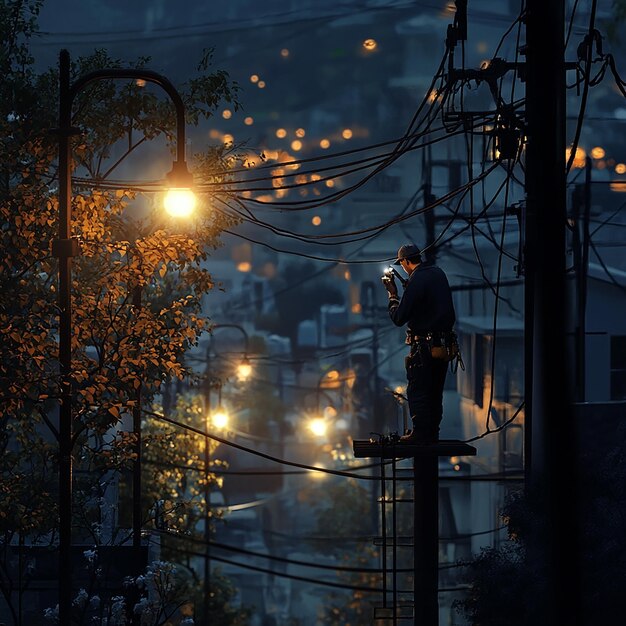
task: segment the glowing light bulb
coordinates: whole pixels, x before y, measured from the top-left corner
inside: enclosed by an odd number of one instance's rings
[[[245,361],[238,365],[237,370],[237,376],[240,381],[244,381],[248,379],[252,372],[252,367],[250,363]]]
[[[168,214],[177,218],[190,216],[194,211],[196,204],[196,197],[192,190],[187,188],[172,188],[167,193],[164,199],[164,207]]]
[[[212,414],[211,418],[211,422],[214,427],[221,430],[227,427],[229,421],[229,417],[225,410],[221,407],[218,407],[216,411]]]
[[[320,418],[313,418],[309,424],[309,428],[315,436],[322,437],[326,434],[327,430],[327,425],[324,419]]]

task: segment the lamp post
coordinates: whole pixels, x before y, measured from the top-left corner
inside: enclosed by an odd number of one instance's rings
[[[170,196],[168,210],[172,213],[176,212],[175,200],[192,200],[183,190],[191,186],[192,176],[188,171],[185,159],[185,132],[184,105],[181,97],[169,80],[153,71],[115,68],[98,70],[86,74],[70,83],[70,59],[68,50],[61,50],[59,62],[59,161],[58,166],[59,188],[59,222],[58,239],[53,242],[52,251],[59,261],[58,293],[59,315],[59,358],[61,381],[61,402],[59,414],[59,623],[68,626],[71,622],[72,590],[71,561],[72,529],[72,479],[73,417],[72,413],[71,346],[72,324],[71,281],[72,258],[80,254],[77,238],[72,237],[71,226],[71,138],[80,131],[71,125],[72,107],[75,97],[86,86],[94,81],[112,79],[140,79],[157,84],[164,89],[174,104],[176,111],[176,159],[167,177],[172,187],[176,188],[175,197]],[[141,530],[135,527],[138,521],[134,520],[133,530],[138,536]],[[134,481],[134,488],[140,488],[140,481]],[[137,468],[141,461],[137,458]]]
[[[210,520],[211,504],[210,497],[211,491],[209,479],[210,469],[210,432],[213,430],[222,430],[227,428],[229,420],[229,416],[222,406],[221,401],[221,384],[218,388],[218,406],[213,413],[209,404],[205,417],[205,425],[204,461],[205,477],[204,493],[205,503],[204,538],[206,549],[204,564],[204,592],[203,602],[204,622],[206,626],[210,626],[210,580],[211,576],[210,567],[210,542],[211,538],[210,527]]]
[[[228,421],[228,414],[222,409],[221,398],[221,382],[218,387],[218,405],[214,413],[211,409],[211,357],[213,334],[207,347],[205,377],[205,406],[206,410],[205,425],[205,445],[204,450],[205,482],[205,518],[204,535],[206,550],[204,562],[204,598],[203,607],[205,623],[209,625],[210,599],[210,496],[209,476],[210,458],[209,425],[221,430],[227,427]],[[249,338],[247,333],[241,325],[225,323],[227,324],[217,324],[212,327],[212,332],[217,329],[228,328],[235,328],[243,334],[244,340],[244,357],[238,367],[238,378],[243,381],[248,379],[251,373],[251,366],[248,359],[249,343]]]
[[[243,357],[241,362],[237,367],[237,376],[240,381],[246,381],[252,372],[252,367],[249,361],[248,355],[249,351],[249,337],[245,329],[241,325],[229,323],[217,324],[212,327],[211,332],[218,329],[228,328],[232,328],[236,329],[242,333],[244,340],[244,344]],[[213,338],[213,333],[207,350],[207,374],[208,372]]]

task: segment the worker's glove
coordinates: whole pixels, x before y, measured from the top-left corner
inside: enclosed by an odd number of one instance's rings
[[[388,293],[389,297],[397,297],[398,291],[395,281],[394,275],[385,273],[382,277],[381,280],[384,286]]]

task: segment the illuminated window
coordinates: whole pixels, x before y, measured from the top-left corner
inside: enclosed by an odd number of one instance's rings
[[[284,128],[280,128],[276,130],[276,134],[275,132],[277,138],[282,138],[286,137],[287,133],[287,132]]]
[[[348,128],[347,128],[342,131],[342,136],[344,139],[348,139],[352,138],[353,134],[352,130]]]
[[[254,122],[253,118],[249,116],[244,119],[244,123],[247,125],[252,125]]]
[[[351,278],[351,274],[349,270],[345,270],[344,275],[344,279],[349,281]]]
[[[321,217],[317,216],[314,216],[311,221],[312,221],[312,224],[316,226],[319,226],[321,223],[322,222]]]
[[[330,141],[327,139],[322,139],[320,142],[320,147],[324,149],[326,149],[330,147]]]
[[[355,314],[359,314],[361,313],[362,307],[360,303],[356,303],[351,306],[351,312]]]

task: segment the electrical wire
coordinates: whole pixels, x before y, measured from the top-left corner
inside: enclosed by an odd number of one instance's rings
[[[228,440],[212,433],[208,433],[192,426],[172,419],[158,413],[148,410],[142,409],[143,413],[151,416],[175,426],[194,433],[203,437],[208,438],[223,444],[277,463],[302,469],[335,475],[366,480],[379,480],[374,476],[361,475],[339,470],[334,470],[281,459],[271,455],[249,448]]]
[[[595,18],[597,6],[597,0],[592,0],[588,33],[585,39],[586,43],[585,58],[585,68],[583,72],[584,79],[583,88],[576,127],[573,141],[570,150],[570,154],[566,166],[566,174],[570,171],[574,161],[582,130],[590,84],[590,77],[592,61],[595,24]]]

